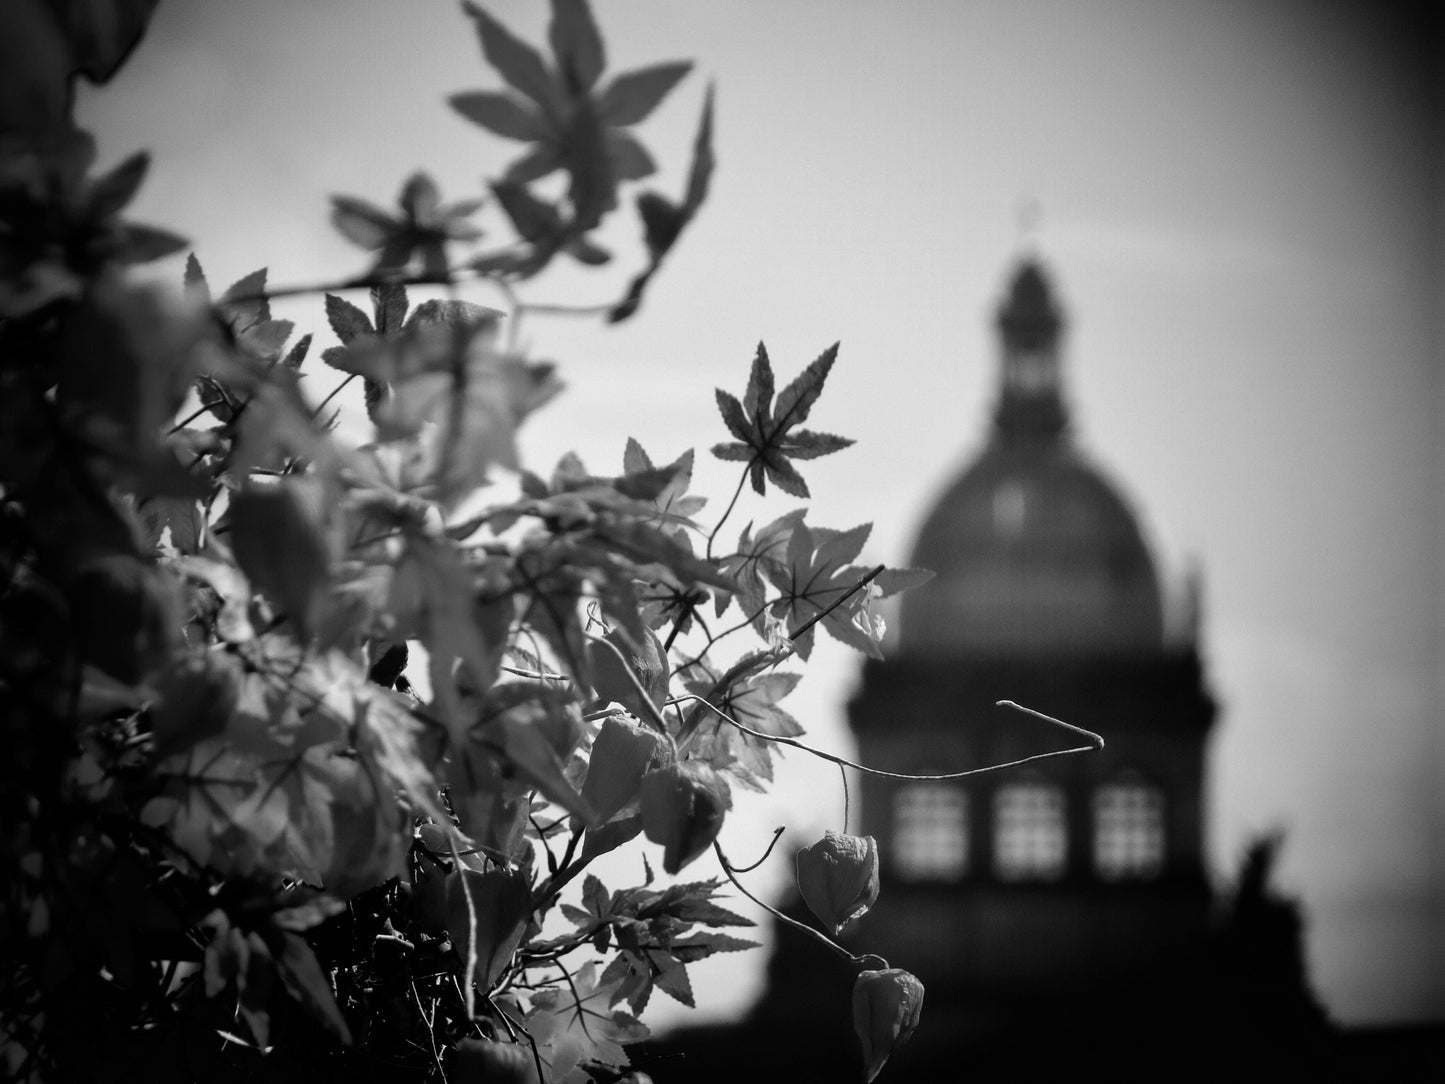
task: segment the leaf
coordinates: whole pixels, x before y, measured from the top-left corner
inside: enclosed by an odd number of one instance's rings
[[[868,570],[845,563],[858,555],[872,528],[868,523],[844,532],[811,528],[799,521],[790,537],[785,565],[766,565],[762,570],[781,595],[767,606],[773,618],[783,621],[791,634],[815,616],[827,612],[821,623],[840,641],[878,658],[877,639],[852,626],[850,621],[866,604],[870,595],[856,587],[868,575]],[[813,641],[812,628],[794,642],[800,656],[807,660]],[[763,621],[760,615],[754,626],[761,635],[765,635]]]
[[[273,951],[276,967],[289,993],[343,1045],[350,1045],[352,1038],[349,1029],[336,1004],[331,986],[308,943],[298,933],[284,932],[279,939],[281,946],[279,952]]]
[[[103,84],[113,76],[142,37],[158,0],[71,0],[55,9],[65,28],[75,70],[84,73],[92,83]]]
[[[552,79],[541,56],[527,44],[514,36],[504,26],[471,0],[464,0],[463,10],[474,20],[484,57],[510,85],[537,104],[546,112],[555,110],[557,102]]]
[[[209,288],[199,261],[193,252],[188,255],[184,273],[183,285],[187,293],[196,292],[208,305],[210,301]]]
[[[99,218],[113,216],[131,202],[140,188],[149,167],[149,155],[143,151],[131,155],[108,173],[90,182],[89,193],[90,213]]]
[[[361,336],[373,334],[374,330],[371,321],[361,309],[341,297],[327,293],[325,297],[325,304],[328,321],[333,331],[344,345],[349,344]]]
[[[249,486],[232,498],[230,510],[232,547],[238,563],[252,583],[272,600],[293,622],[304,642],[314,630],[329,588],[329,550],[322,533],[322,493],[312,480],[287,478],[272,486]]]
[[[684,940],[674,940],[670,947],[672,954],[679,960],[685,963],[692,963],[720,952],[745,951],[749,949],[761,947],[761,943],[718,933],[698,933]]]
[[[396,223],[390,214],[370,202],[349,196],[331,196],[332,210],[331,220],[336,229],[346,238],[363,249],[374,250],[382,248],[396,227]]]
[[[516,871],[494,867],[483,872],[459,865],[445,880],[447,927],[455,951],[464,962],[475,956],[476,965],[470,979],[484,992],[491,990],[520,944],[531,916],[530,892],[524,879]]]
[[[589,962],[572,974],[568,985],[536,992],[524,1021],[553,1082],[560,1084],[586,1084],[590,1076],[582,1067],[589,1064],[598,1064],[615,1069],[625,1068],[630,1063],[623,1046],[643,1040],[649,1035],[647,1027],[626,1012],[608,1008],[621,981],[618,976],[599,982],[595,962]]]
[[[748,462],[753,488],[760,494],[765,494],[765,477],[793,496],[805,498],[810,496],[806,483],[791,464],[791,458],[810,459],[836,451],[853,443],[850,439],[796,429],[808,416],[819,395],[836,356],[838,344],[828,348],[778,395],[776,406],[772,403],[774,385],[772,371],[764,344],[759,343],[742,403],[720,388],[715,392],[722,419],[737,441],[713,446],[712,453],[722,459]]]
[[[549,40],[564,82],[575,93],[584,93],[592,89],[605,67],[605,53],[603,43],[586,0],[553,0],[553,16],[549,29]]]
[[[271,319],[269,304],[266,296],[267,268],[261,268],[237,280],[224,292],[217,304],[227,315],[234,331],[238,334],[254,325]]]
[[[598,110],[605,123],[614,126],[629,126],[639,123],[647,117],[678,82],[688,74],[693,66],[690,61],[657,64],[626,73],[615,78],[599,98]]]
[[[449,104],[465,118],[504,138],[529,142],[545,139],[547,134],[545,123],[535,112],[509,93],[493,91],[476,91],[454,94],[448,97]]]

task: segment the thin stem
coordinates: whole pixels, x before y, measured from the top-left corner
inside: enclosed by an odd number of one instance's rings
[[[774,830],[772,838],[761,857],[756,861],[748,866],[734,867],[735,872],[745,873],[754,871],[762,865],[769,857],[786,828],[781,826]]]
[[[1090,740],[1090,745],[1041,753],[1010,761],[952,773],[932,774],[918,774],[900,773],[873,768],[818,749],[791,737],[768,734],[754,730],[739,722],[700,696],[686,695],[677,700],[695,700],[743,733],[762,740],[795,747],[827,761],[879,777],[916,781],[949,781],[1017,766],[1048,758],[1103,749],[1103,738],[1099,735],[1007,701],[998,702],[998,706],[1012,707],[1086,737]]]
[[[835,600],[827,607],[806,621],[796,629],[789,633],[789,639],[795,641],[859,591],[863,589],[885,570],[885,565],[880,564],[872,569],[867,575],[851,586],[849,590]]]
[[[843,825],[843,833],[845,836],[848,832],[848,828],[850,809],[850,794],[846,766],[838,765],[843,792],[844,802]]]
[[[749,469],[745,468],[742,472],[731,499],[722,516],[707,537],[707,542],[705,554],[706,558],[711,559],[714,540],[736,505],[749,474]]]
[[[310,417],[314,420],[334,397],[351,383],[359,375],[355,373],[349,373],[312,411]]]

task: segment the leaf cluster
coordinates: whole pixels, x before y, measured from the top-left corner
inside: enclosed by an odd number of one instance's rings
[[[361,274],[318,288],[275,288],[263,267],[216,291],[193,252],[175,291],[136,282],[127,268],[184,247],[180,238],[122,217],[147,173],[144,153],[97,174],[92,143],[61,103],[33,125],[0,125],[0,722],[13,755],[0,770],[0,924],[14,964],[0,984],[0,1020],[30,1077],[98,1074],[105,1058],[155,1053],[158,1077],[253,1072],[257,1050],[297,1071],[314,1057],[344,1068],[441,1079],[447,1050],[480,1058],[523,1045],[547,1081],[620,1076],[654,989],[693,1005],[687,965],[755,944],[721,931],[753,923],[722,906],[718,879],[607,890],[587,866],[643,835],[673,873],[712,847],[732,803],[728,780],[761,791],[774,781],[773,746],[804,731],[780,704],[801,678],[777,665],[810,654],[815,626],[872,655],[883,635],[870,601],[920,583],[924,574],[857,565],[868,531],[813,528],[800,507],[741,535],[736,552],[714,551],[746,481],[809,495],[792,462],[838,451],[852,441],[803,429],[838,352],[831,347],[779,393],[760,345],[743,398],[716,396],[732,441],[713,451],[743,464],[737,495],[709,528],[692,485],[694,452],[658,459],[628,439],[618,474],[594,474],[572,454],[541,474],[523,462],[517,434],[561,388],[556,366],[514,349],[526,306],[515,293],[562,252],[599,267],[609,259],[591,235],[654,162],[634,131],[690,69],[674,62],[607,76],[604,43],[583,0],[553,0],[547,59],[474,3],[463,7],[505,89],[455,94],[450,104],[467,119],[526,148],[481,197],[445,202],[425,172],[410,176],[393,211],[351,196],[333,199],[332,221],[371,261]],[[25,0],[15,23],[66,62],[0,71],[0,108],[24,80],[57,95],[75,70],[106,79],[144,28],[149,3],[99,0],[54,15]],[[636,312],[647,284],[705,200],[714,166],[709,90],[681,201],[646,192],[637,199],[647,256],[619,301],[596,313],[614,322]],[[337,437],[336,393],[360,380],[374,439],[359,448]],[[313,318],[339,341],[312,357],[312,337],[272,311],[275,297],[313,294]],[[451,248],[483,238],[471,215],[496,207],[517,239],[455,262]],[[510,313],[458,296],[469,277],[497,284]],[[105,1043],[75,1043],[76,1021],[108,1029]],[[543,936],[558,916],[573,932]]]

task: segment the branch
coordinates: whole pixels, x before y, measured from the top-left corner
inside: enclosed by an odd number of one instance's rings
[[[1090,745],[1036,754],[1015,760],[957,772],[937,774],[920,774],[898,773],[870,767],[820,750],[794,738],[769,734],[754,730],[739,722],[701,696],[689,694],[676,699],[697,701],[743,733],[761,740],[795,747],[827,761],[879,777],[916,781],[949,781],[1018,766],[1047,758],[1100,750],[1104,747],[1104,740],[1100,735],[1016,704],[1011,701],[998,701],[997,706],[1013,708],[1088,738]]]

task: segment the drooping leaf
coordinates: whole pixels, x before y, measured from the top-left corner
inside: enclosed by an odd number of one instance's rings
[[[463,962],[475,955],[476,969],[470,977],[484,992],[490,990],[510,962],[521,941],[531,916],[531,899],[527,884],[516,871],[497,867],[482,871],[460,866],[446,877],[447,926],[455,950]]]
[[[231,499],[231,542],[237,561],[253,584],[264,593],[293,621],[304,640],[310,636],[316,625],[329,589],[330,553],[323,534],[323,496],[319,487],[308,479],[286,478],[271,486],[249,486]]]
[[[277,971],[289,993],[343,1045],[350,1045],[352,1039],[350,1030],[336,1003],[330,982],[320,966],[310,945],[297,933],[288,931],[279,935],[279,951],[273,946],[273,954]]]

